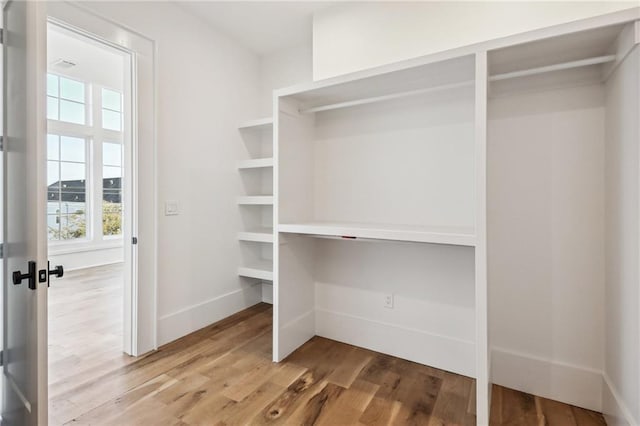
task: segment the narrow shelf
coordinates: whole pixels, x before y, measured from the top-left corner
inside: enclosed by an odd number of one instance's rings
[[[258,159],[254,159],[244,160],[238,162],[238,169],[253,169],[260,168],[273,167],[274,162],[273,158],[262,158]]]
[[[264,118],[247,121],[239,125],[239,130],[266,130],[272,127],[273,123],[273,118],[271,117]]]
[[[273,196],[242,196],[238,197],[237,202],[240,205],[273,205]]]
[[[256,229],[252,229],[245,231],[240,231],[238,234],[238,240],[245,241],[273,243],[273,228],[258,228]]]
[[[278,232],[304,234],[316,236],[355,239],[359,238],[442,244],[466,246],[475,246],[476,238],[472,228],[456,227],[434,227],[378,224],[343,222],[309,222],[305,223],[278,224]]]
[[[246,277],[259,279],[273,281],[273,263],[267,260],[263,260],[252,264],[248,266],[240,266],[238,269],[238,275]]]

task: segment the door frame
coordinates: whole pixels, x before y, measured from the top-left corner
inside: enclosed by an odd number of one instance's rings
[[[126,216],[131,220],[125,222],[123,232],[125,264],[130,266],[124,289],[124,322],[123,351],[129,355],[138,356],[157,348],[157,263],[156,174],[155,123],[156,119],[155,46],[154,41],[116,23],[101,17],[79,5],[65,2],[48,2],[47,7],[47,20],[51,23],[126,53],[131,57],[130,100],[124,99],[130,106],[130,112],[125,119],[125,129],[130,129],[130,137],[124,136],[130,141],[129,155],[125,155],[125,170],[131,172],[124,189]],[[132,238],[137,239],[137,244],[133,244]]]

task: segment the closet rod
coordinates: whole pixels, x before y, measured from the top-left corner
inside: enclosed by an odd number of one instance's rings
[[[450,84],[421,89],[396,93],[392,94],[355,100],[321,106],[300,109],[299,113],[309,113],[318,112],[355,106],[373,103],[383,101],[406,97],[428,93],[464,87],[473,85],[474,81],[466,81],[457,83]]]
[[[574,61],[556,64],[535,68],[494,75],[489,77],[489,81],[498,81],[508,79],[556,71],[564,70],[615,61],[617,55],[606,55],[597,57]]]
[[[319,106],[304,108],[299,109],[299,113],[313,113],[367,104],[389,100],[435,92],[464,87],[473,85],[475,81],[464,81],[450,84],[415,90],[402,92],[374,97],[366,98]],[[556,71],[564,70],[586,66],[600,64],[615,61],[617,55],[607,55],[590,58],[535,68],[494,75],[489,77],[489,81],[496,81],[533,75]]]

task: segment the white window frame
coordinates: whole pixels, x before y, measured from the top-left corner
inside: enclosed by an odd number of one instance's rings
[[[85,167],[85,230],[85,236],[81,238],[68,239],[64,240],[52,240],[48,239],[48,244],[52,246],[66,245],[70,243],[86,243],[92,240],[92,235],[93,227],[90,219],[93,213],[92,198],[92,190],[93,183],[91,169],[91,142],[90,138],[80,135],[65,133],[61,133],[53,132],[48,128],[47,134],[57,135],[60,138],[65,136],[78,138],[84,140],[85,146],[85,157],[84,161]],[[62,177],[60,171],[60,163],[66,162],[61,160],[60,152],[56,161],[59,165],[59,182],[62,183]],[[59,149],[61,152],[61,141],[59,138]],[[47,168],[49,161],[54,161],[49,159],[47,154]],[[46,216],[49,216],[48,211]],[[47,205],[49,200],[47,198]]]
[[[65,254],[102,249],[122,247],[124,231],[119,235],[103,236],[102,213],[102,197],[103,193],[102,184],[102,146],[104,142],[119,143],[124,145],[125,138],[124,129],[125,111],[122,111],[121,132],[102,128],[102,88],[120,93],[124,100],[125,94],[117,89],[86,80],[79,80],[77,76],[69,76],[57,71],[48,71],[48,74],[55,75],[60,78],[66,78],[84,83],[85,87],[85,125],[56,120],[48,119],[47,134],[84,138],[87,142],[87,148],[85,152],[87,161],[86,226],[87,230],[85,238],[61,240],[49,240],[51,254]],[[124,176],[125,170],[124,163],[122,168]]]

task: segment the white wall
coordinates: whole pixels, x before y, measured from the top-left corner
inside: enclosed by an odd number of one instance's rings
[[[241,223],[235,198],[242,188],[235,164],[241,153],[241,141],[237,128],[238,123],[256,117],[259,91],[259,58],[175,5],[163,2],[128,2],[124,4],[115,2],[83,3],[98,13],[155,40],[157,49],[157,141],[158,241],[158,343],[163,344],[258,302],[261,298],[261,287],[241,282],[237,274],[240,253],[236,235]],[[176,216],[163,216],[164,200],[179,201],[180,214]]]
[[[639,240],[640,233],[639,218],[640,169],[638,163],[640,156],[639,144],[640,90],[640,50],[637,46],[607,82],[606,171],[607,205],[606,214],[606,301],[605,404],[604,409],[611,424],[624,424],[622,418],[632,425],[640,424],[640,316],[639,259],[640,255]]]
[[[490,99],[488,137],[488,231],[490,318],[490,330],[493,353],[492,374],[495,383],[593,409],[600,409],[604,342],[604,234],[604,90],[600,85]]]
[[[300,46],[279,51],[261,58],[260,73],[260,82],[261,91],[259,108],[262,116],[268,116],[272,115],[273,103],[272,95],[274,90],[303,83],[309,82],[313,80],[312,71],[312,48],[310,44],[305,44]]]
[[[287,48],[268,55],[262,56],[260,62],[260,93],[258,103],[260,117],[273,116],[273,90],[312,81],[312,48],[310,43],[291,48]],[[262,283],[262,302],[273,304],[273,288],[272,283]],[[272,214],[266,214],[262,221],[271,223],[273,219]],[[272,174],[264,176],[272,179]],[[272,138],[266,143],[272,143]],[[265,258],[272,258],[270,254]]]
[[[479,42],[637,6],[637,2],[596,1],[592,2],[546,2],[525,1],[521,2],[408,2],[349,3],[333,6],[315,13],[313,21],[313,75],[316,80]]]

